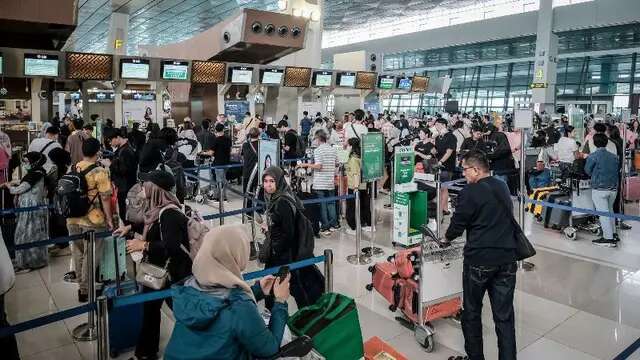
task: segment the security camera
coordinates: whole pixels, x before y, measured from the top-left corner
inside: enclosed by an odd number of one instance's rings
[[[294,38],[297,38],[302,32],[302,30],[298,27],[297,26],[292,28],[291,33]]]
[[[262,30],[262,25],[261,23],[256,21],[252,25],[252,31],[255,33],[260,33]]]
[[[230,41],[230,33],[226,31],[225,31],[223,35],[223,39],[225,43],[229,43]]]
[[[284,26],[280,26],[278,29],[278,34],[283,37],[287,35],[289,31],[288,27]]]

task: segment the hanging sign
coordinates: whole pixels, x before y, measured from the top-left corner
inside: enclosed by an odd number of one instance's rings
[[[371,182],[380,179],[384,176],[384,138],[382,133],[371,133],[369,134],[363,134],[361,143],[362,163],[362,182]]]

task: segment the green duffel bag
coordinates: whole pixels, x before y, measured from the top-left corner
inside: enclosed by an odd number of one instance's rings
[[[362,358],[364,354],[363,342],[356,304],[354,300],[346,296],[334,293],[325,293],[315,304],[298,310],[288,321],[288,325],[293,334],[297,336],[307,335],[313,339],[313,349],[328,360],[353,360]]]

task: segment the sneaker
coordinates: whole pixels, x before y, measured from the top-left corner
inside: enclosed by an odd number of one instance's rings
[[[613,233],[613,239],[616,243],[620,242],[620,239],[619,234],[615,233],[614,235]]]
[[[620,221],[617,225],[620,230],[631,230],[632,228],[633,227],[629,225],[622,221]]]
[[[592,243],[594,245],[605,247],[617,247],[617,244],[615,240],[611,239],[610,239],[598,238],[600,239],[593,240]]]
[[[332,234],[331,230],[327,229],[325,230],[321,230],[320,233],[322,236],[330,236]]]
[[[15,269],[15,271],[14,271],[16,275],[25,274],[30,272],[34,270],[30,268],[17,268],[19,269]]]
[[[335,225],[337,226],[334,226],[330,228],[332,232],[333,231],[338,231],[342,228],[341,227],[340,225]]]
[[[64,273],[63,280],[66,282],[77,282],[77,276],[75,271],[70,271],[65,274]]]
[[[351,227],[346,227],[345,229],[345,233],[349,235],[356,235],[356,230],[354,229],[349,228]]]

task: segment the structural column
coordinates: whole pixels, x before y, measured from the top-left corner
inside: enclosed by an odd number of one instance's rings
[[[111,13],[107,50],[110,54],[117,55],[126,55],[128,39],[129,14],[121,13]],[[114,122],[118,127],[127,124],[123,122],[122,99],[122,91],[124,88],[123,84],[120,84],[113,89],[115,93],[114,106]]]
[[[553,108],[555,100],[557,70],[558,52],[558,36],[553,33],[553,0],[540,0],[540,7],[538,12],[537,31],[537,36],[534,71],[534,76],[531,82],[533,87],[532,94],[532,101],[535,105],[535,110],[542,111],[553,112]]]

